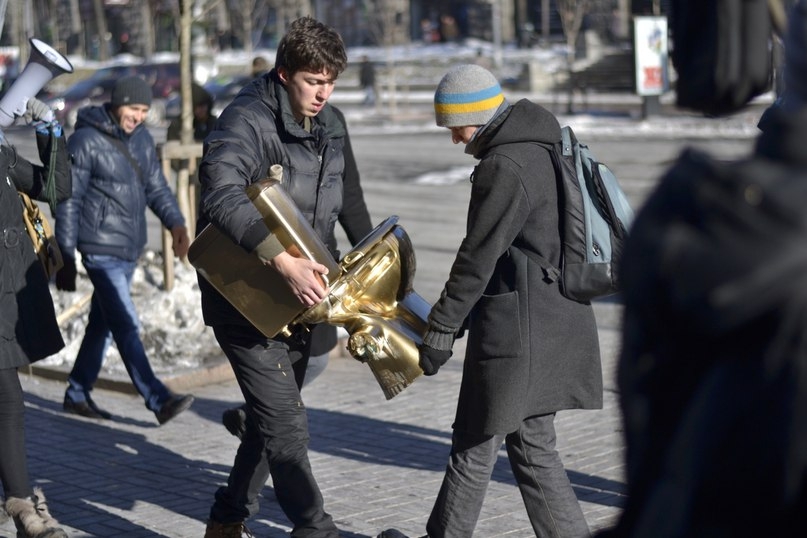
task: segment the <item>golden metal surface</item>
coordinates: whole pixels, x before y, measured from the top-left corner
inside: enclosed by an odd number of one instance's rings
[[[293,322],[309,324],[324,322],[344,327],[349,335],[347,347],[350,354],[356,359],[367,363],[388,399],[394,398],[423,373],[418,364],[419,354],[417,349],[426,330],[430,305],[412,289],[415,267],[414,252],[404,229],[397,225],[397,217],[393,216],[381,224],[344,257],[340,265],[340,276],[332,282],[330,294],[326,300],[300,314]]]
[[[276,271],[262,263],[258,257],[242,248],[212,225],[208,225],[192,243],[188,255],[189,261],[226,299],[260,331],[268,337],[274,337],[305,309],[282,278]],[[247,193],[262,215],[267,225],[290,254],[318,261],[327,267],[331,276],[339,273],[339,267],[327,248],[313,231],[288,194],[277,180],[265,179],[250,186]]]
[[[369,365],[387,400],[393,398],[423,373],[418,364],[418,347],[426,330],[430,305],[413,290],[415,267],[414,251],[406,233],[397,223],[397,216],[391,216],[378,226],[337,263],[277,180],[266,179],[251,186],[247,191],[270,230],[290,253],[320,262],[328,267],[329,296],[317,306],[307,308],[296,299],[281,276],[210,225],[192,242],[188,258],[201,274],[257,328],[269,338],[286,331],[290,325],[326,323],[345,328],[349,335],[347,348],[352,357]]]

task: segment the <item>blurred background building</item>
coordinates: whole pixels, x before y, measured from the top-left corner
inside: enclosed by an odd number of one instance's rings
[[[377,46],[415,42],[449,42],[471,38],[525,48],[564,40],[561,9],[582,9],[585,13],[581,31],[592,31],[605,41],[629,40],[631,14],[664,14],[669,11],[668,0],[201,0],[187,1],[193,11],[195,47],[216,50],[240,49],[249,50],[274,48],[289,21],[302,15],[311,15],[338,29],[348,46]],[[180,0],[0,0],[5,18],[0,46],[18,46],[34,35],[65,54],[101,61],[123,53],[147,57],[159,52],[178,50]]]

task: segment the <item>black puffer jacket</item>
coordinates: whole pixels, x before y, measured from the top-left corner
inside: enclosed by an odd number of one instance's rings
[[[284,87],[273,71],[249,83],[221,114],[216,128],[205,140],[204,155],[199,172],[202,191],[198,231],[211,222],[250,253],[271,235],[257,209],[247,196],[245,190],[249,185],[267,177],[270,165],[282,164],[284,186],[319,236],[337,257],[334,227],[343,205],[344,144],[345,130],[344,124],[328,104],[312,121],[311,132],[306,131],[295,122]],[[204,280],[200,279],[204,317],[208,324],[231,323],[249,323]]]
[[[31,197],[44,201],[44,188],[48,173],[44,166],[35,166],[17,154],[12,147],[3,144],[0,148],[0,173],[5,179],[0,186],[0,369],[20,367],[54,354],[65,345],[56,322],[56,317],[46,277],[40,262],[34,253],[32,244],[25,230],[18,190],[28,193]],[[60,137],[56,139],[55,181],[57,202],[70,197],[71,179],[64,139]],[[37,135],[37,142],[40,158],[43,163],[49,163],[51,146],[49,136]]]
[[[83,254],[98,254],[111,255],[134,262],[140,255],[147,242],[146,207],[150,208],[166,228],[185,225],[175,197],[169,187],[160,167],[153,138],[143,124],[139,125],[131,135],[126,135],[111,116],[108,105],[82,108],[79,112],[75,132],[68,140],[68,149],[72,157],[73,197],[57,207],[56,237],[63,254],[71,256],[76,248]],[[137,171],[115,140],[123,142],[139,167]]]

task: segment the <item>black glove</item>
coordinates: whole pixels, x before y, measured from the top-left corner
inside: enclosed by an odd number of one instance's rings
[[[426,376],[431,376],[436,374],[441,366],[445,364],[452,355],[452,350],[439,350],[426,345],[421,345],[419,348],[419,365]]]
[[[57,290],[72,292],[76,290],[76,282],[77,272],[75,259],[68,257],[64,257],[63,260],[64,265],[56,274],[55,281]]]

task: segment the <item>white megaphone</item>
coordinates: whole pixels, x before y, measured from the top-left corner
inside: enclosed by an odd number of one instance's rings
[[[66,58],[49,45],[35,38],[30,38],[31,52],[27,65],[0,101],[0,129],[12,125],[17,117],[21,116],[25,113],[28,100],[35,95],[54,77],[64,73],[73,73],[73,66]],[[52,110],[49,118],[41,118],[46,121],[53,121]]]

